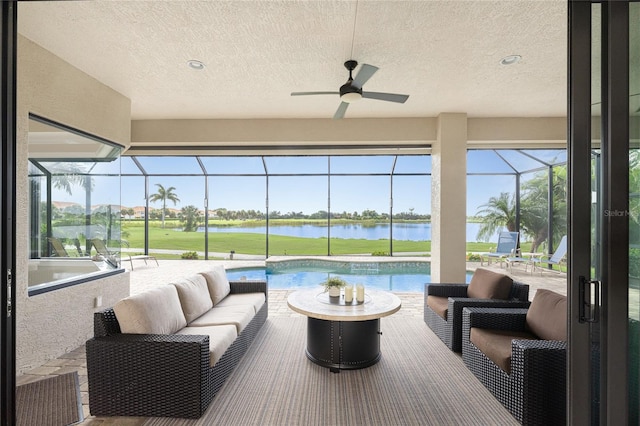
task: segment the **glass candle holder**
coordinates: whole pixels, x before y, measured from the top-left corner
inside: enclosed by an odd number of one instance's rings
[[[356,299],[358,303],[360,303],[364,302],[364,296],[365,292],[364,285],[362,284],[357,284],[356,289]]]

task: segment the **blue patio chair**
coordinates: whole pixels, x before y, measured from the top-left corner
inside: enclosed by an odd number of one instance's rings
[[[483,253],[480,257],[482,267],[483,261],[486,257],[487,264],[491,264],[491,260],[495,259],[500,261],[500,266],[502,266],[503,261],[508,257],[516,255],[519,244],[519,232],[510,232],[506,231],[499,234],[497,247],[495,252]]]
[[[567,243],[567,238],[565,234],[562,238],[555,251],[552,255],[544,255],[531,259],[534,271],[539,267],[541,276],[544,269],[553,270],[550,268],[545,268],[540,265],[545,264],[548,266],[553,265],[557,265],[562,273],[562,265],[566,265]]]

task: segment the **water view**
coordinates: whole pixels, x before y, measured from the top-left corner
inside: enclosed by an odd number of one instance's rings
[[[331,238],[377,240],[390,238],[390,227],[393,240],[418,241],[431,241],[431,223],[394,223],[392,227],[388,224],[365,225],[357,222],[353,224],[340,224],[330,225]],[[324,226],[305,224],[303,225],[269,225],[269,234],[306,238],[328,238],[328,228]],[[266,233],[266,226],[252,226],[248,227],[236,226],[209,226],[209,233],[223,233],[227,232],[238,233]],[[467,242],[477,242],[476,236],[482,224],[467,222],[466,227]],[[490,242],[497,242],[497,233],[491,237]],[[198,232],[204,232],[204,227],[199,227]]]

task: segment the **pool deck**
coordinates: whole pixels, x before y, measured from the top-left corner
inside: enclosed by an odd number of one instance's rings
[[[208,269],[215,264],[222,264],[228,269],[238,268],[265,267],[265,260],[237,260],[215,261],[193,260],[160,260],[159,264],[137,265],[130,275],[130,293],[133,295]],[[88,390],[85,347],[82,345],[76,349],[48,362],[42,366],[29,371],[17,378],[18,385],[42,379],[45,376],[63,374],[72,371],[78,371],[85,419],[80,425],[110,425],[135,426],[142,425],[146,419],[127,418],[97,419],[90,417],[88,403]],[[529,299],[532,299],[538,288],[546,288],[566,295],[567,279],[565,273],[548,272],[532,274],[521,265],[508,270],[495,263],[491,265],[482,267],[508,274],[514,279],[530,285]],[[402,307],[395,315],[423,320],[423,293],[403,293],[393,292],[401,299]],[[293,290],[277,290],[269,289],[269,317],[292,317],[301,315],[288,308],[287,297]],[[354,256],[350,258],[354,261],[376,262],[384,258],[377,258]],[[386,258],[385,261],[407,260],[412,262],[430,260],[426,258],[394,258]],[[474,271],[481,264],[468,261],[467,270]],[[341,261],[349,260],[344,257],[340,257]],[[285,258],[291,260],[293,256]]]

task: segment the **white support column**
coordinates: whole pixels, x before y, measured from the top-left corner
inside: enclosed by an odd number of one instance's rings
[[[467,115],[463,113],[443,113],[438,116],[437,141],[432,146],[432,216],[431,276],[433,282],[465,283],[466,274],[466,185]]]

